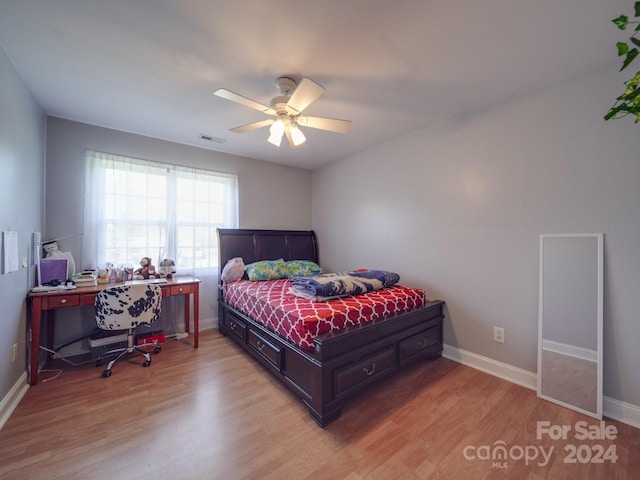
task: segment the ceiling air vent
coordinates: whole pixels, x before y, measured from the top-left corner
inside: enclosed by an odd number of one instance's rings
[[[204,134],[200,134],[200,139],[208,141],[212,141],[221,144],[226,142],[226,139],[224,139],[213,137],[209,135]]]

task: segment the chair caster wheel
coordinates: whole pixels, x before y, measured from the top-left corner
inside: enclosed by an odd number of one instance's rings
[[[105,378],[110,377],[112,372],[110,371],[112,370],[104,370],[102,374],[102,377]]]
[[[145,360],[142,364],[143,367],[149,367],[151,364],[151,360]]]
[[[160,353],[161,349],[161,347],[157,346],[159,347],[155,347],[153,351],[154,354],[156,354]]]

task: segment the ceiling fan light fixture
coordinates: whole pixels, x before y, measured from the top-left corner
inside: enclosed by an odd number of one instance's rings
[[[272,124],[270,128],[270,135],[268,139],[268,142],[278,147],[280,146],[283,134],[284,134],[285,126],[284,122],[280,119]]]
[[[266,120],[254,122],[229,129],[234,133],[243,133],[270,125],[270,133],[268,137],[268,142],[278,147],[282,144],[282,137],[286,135],[288,142],[291,147],[303,146],[306,142],[306,137],[298,127],[301,126],[345,134],[349,132],[352,121],[329,118],[301,116],[302,112],[325,92],[325,88],[305,76],[299,83],[287,76],[276,79],[276,86],[280,95],[273,98],[269,107],[226,89],[220,88],[213,93],[217,96],[272,116]]]
[[[303,133],[297,126],[293,126],[290,130],[291,136],[294,146],[299,146],[305,143],[306,139],[305,135]]]

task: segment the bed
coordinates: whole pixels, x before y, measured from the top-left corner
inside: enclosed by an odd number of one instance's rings
[[[341,328],[314,335],[305,342],[277,331],[275,327],[262,323],[236,300],[233,306],[225,296],[227,287],[221,282],[218,289],[219,331],[235,342],[291,390],[307,407],[312,418],[322,428],[340,417],[343,408],[355,395],[419,360],[439,358],[442,352],[442,329],[444,301],[406,301],[408,310],[398,313],[384,313],[372,320],[357,324],[347,324]],[[319,264],[316,237],[313,231],[218,229],[220,271],[232,259],[240,257],[247,264],[264,260],[307,260]],[[283,297],[288,285],[286,280],[268,282],[249,282],[245,280],[240,283],[261,285],[248,285],[248,296],[265,289],[270,290],[272,295]],[[314,309],[329,308],[334,301],[309,304]],[[413,295],[408,288],[406,293],[396,289],[397,295]],[[364,297],[354,296],[354,302],[363,302]]]

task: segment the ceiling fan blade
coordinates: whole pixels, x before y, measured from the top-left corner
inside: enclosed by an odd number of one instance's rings
[[[299,125],[339,133],[345,134],[349,132],[352,122],[348,120],[335,119],[329,118],[304,116],[299,116],[295,119]]]
[[[324,93],[325,89],[321,86],[305,76],[299,84],[287,103],[287,106],[299,113],[301,112]]]
[[[252,100],[240,95],[223,88],[221,88],[212,93],[217,96],[262,112],[272,115],[276,113],[271,107],[266,106]]]
[[[272,118],[240,126],[231,129],[229,130],[235,133],[242,133],[263,127],[268,126],[273,124],[275,120]]]

